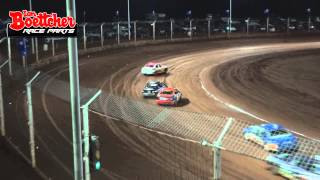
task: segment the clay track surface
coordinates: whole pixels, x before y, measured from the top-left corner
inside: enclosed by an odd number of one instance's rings
[[[320,51],[318,48],[312,50],[292,50],[294,51],[267,54],[260,56],[254,56],[223,64],[211,70],[210,75],[214,84],[219,90],[225,94],[224,99],[257,114],[265,119],[274,121],[283,124],[290,129],[303,133],[308,136],[319,139],[320,135],[319,130],[319,125],[320,111],[319,113],[320,103],[320,85],[319,76],[320,78],[319,63]],[[308,45],[303,48],[308,49]]]
[[[315,138],[319,138],[318,128],[316,124],[310,130],[304,122],[308,122],[307,118],[314,120],[319,119],[319,100],[319,72],[317,66],[319,62],[318,60],[320,43],[317,42],[313,43],[304,43],[278,44],[254,46],[241,47],[218,50],[210,50],[205,52],[195,53],[174,58],[170,58],[162,62],[169,66],[170,71],[168,75],[152,77],[148,77],[144,76],[139,73],[139,68],[133,69],[123,76],[123,81],[122,94],[132,97],[141,98],[141,90],[147,81],[155,79],[166,82],[168,84],[179,89],[183,92],[184,100],[177,109],[181,109],[199,112],[212,113],[216,113],[228,116],[238,117],[241,120],[255,120],[259,122],[263,120],[277,122],[287,125],[291,129]],[[258,118],[248,116],[247,114],[238,113],[237,110],[231,109],[225,104],[232,104],[245,109],[250,113]],[[277,116],[279,112],[283,112],[282,118],[286,114],[291,114],[291,119],[295,118],[295,122],[283,120]],[[149,103],[154,104],[154,100],[144,100]],[[269,116],[265,111],[272,111]],[[211,94],[216,98],[208,98]],[[275,92],[280,93],[274,96]]]
[[[146,77],[139,75],[140,68],[145,62],[156,59],[170,66],[170,74],[165,77],[155,77],[164,80],[170,85],[179,88],[185,98],[184,103],[176,109],[209,113],[216,113],[231,116],[248,121],[258,122],[257,120],[235,111],[209,97],[203,88],[223,100],[241,105],[245,99],[233,99],[232,91],[223,92],[223,87],[219,85],[219,71],[214,71],[215,67],[223,63],[245,57],[273,53],[277,51],[281,52],[312,48],[320,48],[318,43],[296,43],[305,39],[284,40],[268,40],[242,40],[177,44],[123,49],[82,57],[80,63],[80,72],[81,86],[88,87],[101,88],[108,93],[114,93],[138,99],[154,105],[154,100],[145,100],[141,98],[140,92],[146,80],[154,77]],[[101,137],[104,151],[106,155],[102,157],[105,168],[102,173],[94,174],[93,178],[102,179],[209,179],[212,174],[211,170],[212,162],[210,150],[205,149],[194,143],[178,141],[168,137],[159,135],[141,130],[126,124],[101,117],[92,114],[91,128]],[[70,119],[69,104],[47,94],[44,88],[39,91],[35,90],[35,117],[38,117],[37,128],[37,138],[39,146],[39,166],[52,177],[62,178],[71,177],[72,170],[71,122],[66,120]],[[266,169],[266,164],[260,161],[223,151],[223,179],[272,179],[279,178],[272,175]],[[68,80],[65,63],[60,63],[43,69],[55,78]],[[267,115],[262,113],[260,117],[275,116],[271,110]],[[52,164],[48,165],[45,160],[50,155]],[[21,114],[21,109],[16,109],[16,114]],[[48,80],[47,84],[48,88],[52,81]],[[291,123],[291,119],[286,119],[286,122]],[[305,127],[313,125],[305,123]],[[250,106],[245,107],[252,111]],[[57,174],[57,168],[61,173]]]
[[[319,63],[318,59],[320,43],[316,42],[312,43],[270,44],[266,45],[231,48],[220,50],[209,50],[204,52],[191,54],[163,60],[162,63],[168,65],[170,70],[169,74],[155,77],[148,77],[144,76],[139,73],[140,67],[131,70],[125,75],[121,74],[122,82],[117,84],[114,88],[123,95],[136,98],[141,99],[141,90],[147,81],[157,79],[165,82],[171,86],[176,87],[182,91],[184,98],[180,106],[175,108],[191,111],[220,114],[237,118],[238,120],[256,122],[268,121],[280,123],[285,125],[291,129],[315,138],[319,138],[318,126],[314,124],[314,120],[319,119],[319,110],[317,110],[319,104],[317,87],[319,72],[316,68]],[[234,107],[241,107],[241,110],[245,109],[246,113],[238,113],[240,111],[227,105],[234,105]],[[246,172],[254,175],[257,169],[250,170],[251,163]],[[154,100],[143,100],[151,104],[155,104]],[[240,161],[233,157],[233,165]],[[202,128],[203,124],[197,124],[198,128]],[[296,76],[305,77],[304,80]],[[232,157],[225,156],[226,160]],[[229,164],[223,167],[228,169]],[[238,166],[243,166],[242,161]],[[250,147],[254,153],[254,147]],[[194,125],[193,129],[198,129]],[[261,157],[266,156],[261,153]],[[213,95],[214,98],[208,96]],[[186,119],[184,121],[188,123]]]

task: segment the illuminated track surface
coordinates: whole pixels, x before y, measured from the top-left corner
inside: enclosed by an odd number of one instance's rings
[[[171,86],[175,87],[181,90],[190,103],[182,107],[184,109],[199,112],[217,113],[229,116],[242,114],[239,119],[255,119],[261,121],[277,121],[286,125],[289,128],[301,132],[307,136],[312,137],[319,138],[318,128],[316,125],[311,128],[304,125],[304,121],[309,121],[300,114],[312,116],[315,121],[319,114],[317,101],[319,98],[319,85],[317,65],[320,52],[320,43],[303,43],[281,44],[242,47],[208,51],[189,55],[184,55],[176,58],[168,59],[162,62],[170,67],[170,75],[163,77],[146,77],[140,74],[138,68],[133,70],[123,77],[123,85],[122,89],[123,95],[141,97],[141,91],[147,80],[156,79],[167,82]],[[268,104],[272,106],[268,101],[279,104],[277,111],[281,111],[281,107],[285,106],[285,103],[292,103],[294,116],[300,115],[294,122],[287,122],[276,116],[266,115],[267,110],[259,111],[263,108],[255,107],[256,106]],[[308,98],[304,104],[294,103],[282,98],[286,97],[291,98],[294,90],[299,91],[296,93],[305,93],[303,98]],[[273,91],[275,87],[282,90],[286,88],[289,91],[284,94],[273,95],[278,93]],[[299,112],[303,106],[309,106],[314,107],[305,112]],[[237,102],[245,99],[246,97],[251,99],[244,102]],[[154,104],[154,100],[148,100],[148,102]],[[259,102],[263,100],[267,103]],[[308,102],[312,100],[314,104]],[[299,121],[297,119],[305,119]],[[273,112],[274,110],[268,109]]]
[[[250,96],[256,96],[256,93],[251,93],[250,90],[257,91],[251,83],[248,87],[245,93],[237,94],[237,88],[233,87],[236,83],[227,84],[242,73],[246,74],[246,67],[242,64],[235,66],[230,65],[230,69],[221,64],[240,59],[244,62],[250,62],[248,65],[259,60],[259,58],[251,58],[251,61],[246,60],[252,56],[263,56],[272,53],[277,53],[290,52],[300,50],[320,48],[320,43],[287,43],[283,44],[271,42],[262,45],[254,46],[252,45],[229,48],[222,48],[219,46],[235,46],[230,43],[229,45],[219,42],[214,45],[209,43],[200,45],[196,48],[189,48],[189,50],[196,51],[188,54],[188,45],[184,44],[185,48],[180,45],[163,46],[160,52],[159,47],[144,48],[140,51],[135,49],[130,52],[130,48],[120,55],[116,52],[104,57],[94,57],[82,63],[80,70],[81,85],[87,87],[100,87],[107,92],[111,91],[118,94],[128,96],[149,103],[154,104],[154,100],[142,100],[140,92],[145,83],[149,79],[159,79],[164,80],[171,86],[179,88],[187,99],[181,107],[175,108],[191,111],[210,113],[216,113],[241,119],[248,121],[259,122],[257,118],[279,122],[294,130],[300,131],[309,136],[318,138],[319,135],[315,127],[316,122],[300,122],[293,119],[277,117],[276,109],[284,107],[272,107],[260,112],[263,107],[259,107],[259,103],[252,101],[253,105],[258,107],[251,107],[250,100],[248,103],[245,97]],[[253,159],[225,152],[223,155],[223,179],[230,179],[274,179],[278,178],[265,169],[268,166],[264,163]],[[57,112],[69,106],[61,104],[61,107],[54,106],[55,102],[47,100],[52,98],[46,96],[44,91],[39,100],[42,103],[43,113],[47,116],[56,132],[54,136],[60,138],[50,138],[57,144],[61,141],[68,144],[67,151],[71,153],[70,136],[70,123],[60,121]],[[149,59],[156,59],[170,66],[170,74],[165,77],[144,77],[139,74],[140,67]],[[149,145],[137,141],[143,141],[143,137],[131,137],[128,132],[111,123],[110,127],[114,134],[121,139],[123,144],[129,144],[137,154],[143,155],[144,152],[138,152],[144,147]],[[64,65],[51,70],[50,74],[61,79],[66,79],[67,74]],[[159,162],[166,157],[161,157],[161,150],[152,145],[151,153],[144,156],[152,154],[160,157]],[[107,173],[100,177],[106,177],[112,179],[121,179],[117,174]],[[62,167],[69,175],[72,172],[70,164]],[[277,79],[276,74],[271,74],[271,78]],[[272,101],[269,96],[265,101]],[[48,80],[46,85],[50,86],[50,80]],[[273,92],[273,96],[277,96],[277,92]],[[173,46],[180,50],[173,50]],[[39,133],[42,137],[46,139],[43,134]],[[238,72],[236,75],[230,72]],[[245,78],[237,82],[245,81]],[[67,119],[71,117],[63,117],[63,119]],[[57,159],[60,164],[63,161]],[[170,169],[170,167],[162,167],[166,169]],[[262,84],[256,88],[263,87]],[[240,41],[234,44],[241,44]],[[145,53],[149,57],[144,57]],[[216,69],[218,65],[222,66]],[[128,178],[127,175],[122,178]],[[160,139],[157,143],[161,143]],[[235,87],[242,87],[238,85]],[[222,91],[225,90],[226,94]]]
[[[319,49],[320,43],[293,43],[291,44],[273,44],[257,46],[251,46],[218,50],[211,50],[190,55],[183,55],[179,57],[166,59],[162,63],[168,65],[170,70],[170,74],[166,76],[150,77],[145,77],[139,73],[139,68],[133,69],[124,76],[121,75],[123,81],[113,88],[117,92],[122,92],[122,95],[141,98],[141,91],[147,80],[156,79],[167,82],[171,86],[175,87],[182,91],[184,97],[188,99],[189,103],[177,108],[191,111],[222,114],[228,116],[232,116],[244,120],[250,120],[256,122],[267,121],[278,122],[293,130],[314,138],[319,138],[320,134],[318,130],[319,126],[316,122],[319,118],[319,82],[317,78],[320,73],[315,67],[320,64],[316,62],[320,54]],[[256,165],[250,161],[244,162],[238,157],[232,157],[224,156],[225,162],[232,160],[228,163],[225,163],[223,168],[228,172],[228,168],[233,167],[229,163],[242,168],[232,170],[241,174],[243,171],[252,173],[252,177],[262,177],[257,167],[264,168],[262,164]],[[301,91],[305,93],[303,97],[297,97]],[[154,100],[144,100],[154,105]],[[303,76],[307,82],[303,83]],[[299,87],[299,85],[303,86],[307,84],[307,87]],[[295,82],[296,78],[300,82]],[[309,102],[313,100],[313,105]],[[203,124],[199,124],[200,129]],[[295,52],[300,50],[304,52]]]

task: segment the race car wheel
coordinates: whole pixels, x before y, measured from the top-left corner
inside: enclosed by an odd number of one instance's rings
[[[168,72],[168,68],[165,68],[164,71],[164,73],[167,73]]]
[[[244,137],[246,140],[251,140],[250,137],[250,135],[246,133],[245,132]]]
[[[272,174],[275,175],[279,175],[278,170],[278,168],[276,167],[272,167],[271,170]]]
[[[269,144],[264,144],[263,147],[264,145],[264,150],[269,151],[267,152],[277,153],[278,152],[277,148],[278,146],[277,145]],[[269,147],[271,146],[277,146],[275,147]]]

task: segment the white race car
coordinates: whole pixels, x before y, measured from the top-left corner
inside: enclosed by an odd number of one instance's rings
[[[145,65],[145,66],[141,68],[141,73],[145,75],[151,75],[164,74],[168,72],[168,67],[164,65],[162,65],[159,63],[154,62],[150,62]]]

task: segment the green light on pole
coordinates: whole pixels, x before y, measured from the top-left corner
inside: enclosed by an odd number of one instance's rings
[[[101,162],[99,161],[95,163],[95,170],[98,171],[101,169]]]
[[[90,172],[92,170],[96,170],[96,171],[100,170],[101,166],[100,157],[100,153],[99,149],[100,145],[99,143],[98,136],[91,135],[90,137],[89,132],[89,108],[90,104],[102,93],[101,89],[94,94],[94,96],[89,99],[85,104],[81,106],[83,115],[82,122],[83,127],[83,131],[84,155],[84,164],[85,170],[84,175],[86,180],[90,180],[91,179]]]

